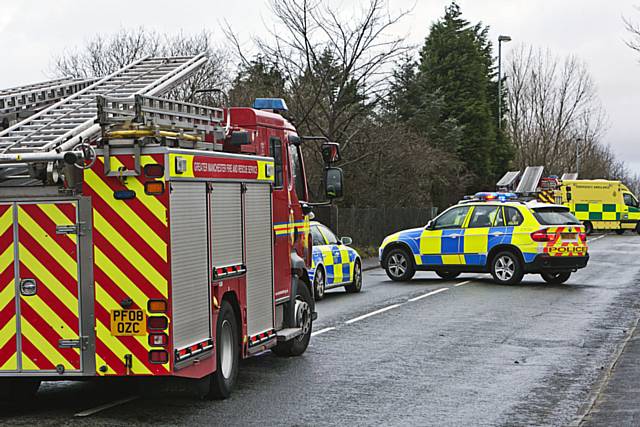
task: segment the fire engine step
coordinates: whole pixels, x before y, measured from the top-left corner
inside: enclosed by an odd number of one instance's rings
[[[297,337],[302,334],[303,331],[302,328],[286,328],[276,332],[277,340],[278,342],[287,341]]]

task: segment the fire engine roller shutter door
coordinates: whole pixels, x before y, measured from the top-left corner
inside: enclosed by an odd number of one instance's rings
[[[213,183],[211,189],[211,216],[212,264],[214,268],[229,266],[238,265],[243,263],[243,242],[242,219],[242,195],[240,183]]]
[[[210,301],[208,280],[207,196],[205,183],[193,182],[181,182],[173,181],[171,185],[170,205],[171,243],[172,310],[172,321],[174,348],[179,349],[200,342],[211,337],[210,328]]]
[[[251,336],[273,329],[273,284],[272,227],[271,194],[270,184],[256,183],[246,184],[244,211],[246,244],[247,290],[247,334]]]

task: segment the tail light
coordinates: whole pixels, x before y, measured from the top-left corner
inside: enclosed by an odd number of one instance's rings
[[[552,234],[548,234],[546,229],[542,229],[531,233],[531,237],[533,241],[540,242],[545,242],[550,241],[552,240],[554,236]]]
[[[149,300],[148,303],[148,311],[152,313],[166,313],[167,309],[167,304],[166,300],[162,300],[159,299],[155,300]]]
[[[165,350],[152,350],[150,351],[149,352],[149,360],[151,363],[158,364],[164,364],[168,362],[168,352]]]
[[[165,330],[168,326],[168,321],[166,317],[164,316],[149,316],[147,322],[147,326],[149,330]]]
[[[168,338],[166,334],[162,333],[151,333],[148,338],[148,342],[150,346],[159,347],[166,347],[168,343]]]
[[[585,242],[587,241],[587,235],[585,231],[580,231],[578,234],[580,241]]]

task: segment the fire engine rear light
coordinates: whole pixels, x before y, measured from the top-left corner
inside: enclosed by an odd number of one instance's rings
[[[145,176],[149,178],[161,178],[164,174],[164,169],[163,165],[159,164],[148,164],[144,166],[143,171]]]
[[[554,235],[552,234],[547,233],[547,230],[542,229],[531,233],[531,237],[533,241],[540,242],[545,242],[553,240]]]
[[[149,318],[148,316],[147,326],[149,330],[164,330],[166,329],[168,325],[168,321],[166,317],[164,316],[150,316]]]
[[[152,350],[150,351],[149,352],[149,360],[151,363],[158,364],[164,364],[168,362],[168,352],[165,350]]]
[[[117,200],[127,200],[132,199],[136,197],[136,195],[135,191],[131,190],[118,190],[114,191],[114,198]]]
[[[162,333],[151,333],[148,338],[148,342],[150,346],[161,347],[166,347],[168,342],[168,337],[166,334]]]
[[[161,181],[148,181],[144,183],[145,194],[150,195],[160,195],[164,193],[164,183]]]
[[[164,300],[149,300],[148,305],[148,311],[152,313],[166,313],[167,309],[167,302]]]

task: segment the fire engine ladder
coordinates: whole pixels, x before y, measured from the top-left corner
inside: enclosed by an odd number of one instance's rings
[[[105,175],[110,176],[135,176],[140,174],[140,141],[150,141],[156,144],[206,150],[221,150],[222,146],[217,142],[224,138],[226,131],[221,125],[224,117],[224,111],[218,108],[151,96],[138,94],[133,98],[126,99],[101,96],[97,98],[98,110],[98,122],[102,128],[102,146],[105,158]],[[110,167],[109,155],[111,148],[118,147],[133,147],[135,152],[135,169],[112,171]]]
[[[59,101],[84,89],[97,81],[96,79],[84,79],[63,78],[9,89],[0,90],[0,118],[15,114],[19,119],[21,112],[34,113],[45,106],[50,105]]]
[[[95,83],[5,130],[0,133],[0,181],[18,168],[23,170],[28,162],[46,162],[64,159],[65,153],[75,149],[74,154],[81,158],[84,152],[76,148],[81,144],[96,138],[100,135],[100,125],[95,123],[97,111],[96,100],[97,96],[108,96],[122,98],[132,97],[137,94],[156,95],[169,91],[194,72],[207,61],[204,53],[193,57],[149,57],[138,60],[99,80]]]

